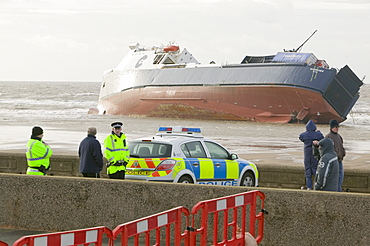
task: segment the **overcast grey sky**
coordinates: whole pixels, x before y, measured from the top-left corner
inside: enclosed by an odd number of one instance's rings
[[[330,66],[339,68],[348,64],[360,78],[369,75],[365,82],[369,83],[370,71],[369,67],[370,53],[370,0],[180,0],[8,0],[0,0],[0,81],[101,81],[104,70],[115,67],[129,50],[128,45],[133,42],[138,42],[143,45],[149,47],[174,41],[191,52],[196,59],[202,63],[209,63],[212,59],[218,63],[240,63],[245,55],[270,55],[282,50],[296,48],[317,29],[318,31],[304,47],[301,52],[312,52],[320,59],[325,59]]]

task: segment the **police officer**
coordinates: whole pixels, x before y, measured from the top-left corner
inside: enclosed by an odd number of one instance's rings
[[[27,144],[27,150],[26,154],[28,167],[26,174],[29,175],[46,175],[46,173],[50,168],[50,158],[52,154],[52,151],[49,145],[42,141],[43,133],[44,133],[42,128],[38,126],[34,126],[32,130],[32,134],[30,139]]]
[[[128,148],[125,134],[121,132],[123,123],[121,122],[114,122],[111,124],[112,128],[112,133],[104,139],[104,154],[106,159],[108,160],[107,165],[107,173],[109,178],[116,179],[125,179],[126,166],[129,160],[130,153]]]

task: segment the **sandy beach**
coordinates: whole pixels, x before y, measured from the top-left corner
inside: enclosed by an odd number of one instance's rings
[[[168,126],[200,127],[204,137],[217,141],[230,151],[257,164],[300,166],[303,171],[303,143],[298,140],[299,134],[305,131],[305,124],[281,124],[231,121],[192,120],[183,118],[180,114],[173,118],[156,118],[104,115],[91,115],[87,114],[89,107],[96,107],[98,100],[100,83],[28,83],[24,82],[14,83],[2,83],[2,101],[0,101],[0,127],[1,131],[0,144],[0,151],[9,152],[26,153],[26,144],[31,134],[32,127],[36,125],[44,128],[44,136],[43,140],[51,146],[55,155],[77,155],[78,146],[80,142],[86,135],[86,129],[91,126],[98,127],[97,139],[102,143],[111,130],[110,124],[118,120],[124,123],[123,130],[129,141],[137,138],[156,135],[159,126]],[[343,138],[347,154],[344,160],[344,169],[370,169],[370,107],[370,87],[364,86],[361,90],[361,97],[349,115],[347,120],[342,123],[339,132]],[[327,123],[316,127],[325,135],[330,131]]]
[[[86,135],[86,130],[88,126],[93,125],[98,128],[97,138],[102,144],[104,139],[110,132],[110,122],[119,119],[125,123],[124,130],[129,140],[141,137],[155,135],[159,126],[170,126],[179,125],[195,127],[201,127],[204,136],[220,143],[234,153],[238,154],[240,158],[243,158],[253,162],[258,165],[270,165],[293,166],[303,167],[303,143],[298,140],[298,135],[305,130],[305,124],[263,124],[247,122],[219,121],[194,121],[178,119],[166,119],[165,125],[163,119],[151,118],[119,117],[103,115],[105,116],[93,116],[94,120],[90,119],[87,123],[85,119],[72,119],[67,122],[54,122],[50,128],[48,122],[44,122],[43,125],[45,132],[44,140],[49,143],[52,148],[55,155],[77,155],[77,151],[79,143]],[[370,134],[366,127],[346,126],[340,127],[340,133],[344,139],[344,144],[347,154],[344,160],[344,165],[345,169],[370,169],[370,145],[367,140]],[[25,152],[25,146],[29,138],[32,126],[27,126],[21,124],[15,128],[18,136],[14,137],[14,126],[8,125],[0,125],[4,136],[0,141],[0,152],[13,152],[20,153]],[[318,125],[318,129],[325,135],[328,131],[328,125]]]

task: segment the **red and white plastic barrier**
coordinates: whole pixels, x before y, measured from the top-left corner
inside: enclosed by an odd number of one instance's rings
[[[51,233],[35,235],[25,236],[17,240],[13,245],[14,246],[67,246],[88,245],[92,244],[95,246],[102,246],[103,234],[105,234],[109,239],[109,243],[111,243],[112,234],[111,230],[106,227],[97,227],[70,231]]]
[[[104,233],[109,240],[108,246],[113,246],[116,239],[120,236],[120,246],[128,246],[129,238],[132,246],[132,240],[135,246],[148,245],[176,245],[193,246],[197,245],[204,246],[208,245],[208,239],[212,236],[212,242],[214,246],[238,246],[255,245],[263,240],[264,220],[264,214],[267,213],[264,207],[264,203],[265,195],[259,191],[250,191],[238,194],[204,201],[200,202],[193,207],[191,214],[188,209],[182,206],[136,220],[119,225],[112,231],[104,226],[78,230],[27,236],[21,238],[14,243],[13,246],[75,246],[82,245],[87,246],[91,244],[95,246],[101,246]],[[213,221],[213,225],[209,225],[209,217]],[[249,222],[249,230],[246,232],[247,222]],[[257,215],[257,208],[258,204],[260,208]],[[191,227],[190,224],[190,216],[192,216]]]
[[[2,241],[0,241],[0,246],[8,246],[8,244]]]
[[[121,246],[127,246],[129,238],[133,238],[135,246],[144,245],[160,245],[162,240],[165,239],[165,245],[170,245],[173,243],[172,245],[189,245],[188,238],[188,234],[186,230],[183,234],[183,231],[181,227],[183,222],[188,226],[189,224],[189,210],[184,207],[178,207],[173,209],[153,215],[133,221],[119,225],[113,231],[113,240],[116,240],[117,236],[121,236]],[[155,230],[155,243],[151,242],[151,237],[150,232]],[[145,243],[143,242],[139,242],[139,237],[143,234]],[[165,235],[161,235],[161,228],[165,228]],[[173,225],[172,228],[174,230],[171,230],[171,225]],[[170,235],[172,231],[173,235]],[[170,240],[174,240],[173,242]]]
[[[265,197],[263,193],[259,191],[252,191],[200,202],[193,207],[192,212],[192,226],[190,229],[190,246],[198,245],[197,242],[200,241],[200,246],[207,245],[209,229],[207,228],[212,227],[212,245],[218,246],[229,245],[245,245],[246,240],[247,206],[249,206],[249,232],[255,239],[257,243],[261,242],[263,238],[264,220],[264,216],[265,212],[264,207],[264,201]],[[260,212],[256,216],[257,202],[257,198],[259,196],[261,208]],[[196,223],[195,219],[200,217],[194,216],[200,212],[201,219],[200,223]],[[211,227],[208,222],[210,214],[213,218],[213,226]],[[199,228],[196,228],[196,224],[200,224]],[[229,232],[231,232],[231,236],[229,239]],[[257,228],[257,237],[256,234],[256,226]]]

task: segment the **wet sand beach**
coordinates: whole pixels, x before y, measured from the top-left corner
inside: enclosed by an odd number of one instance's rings
[[[128,140],[146,136],[156,135],[158,127],[179,125],[189,127],[200,127],[204,137],[215,140],[240,157],[251,161],[258,165],[300,166],[303,170],[303,143],[299,141],[298,135],[305,130],[305,124],[277,124],[229,121],[208,121],[173,119],[145,118],[101,115],[88,115],[81,119],[71,119],[66,122],[44,122],[40,124],[44,129],[44,139],[52,148],[55,155],[77,155],[78,144],[86,135],[87,126],[95,126],[98,130],[97,138],[102,144],[104,139],[110,132],[110,123],[117,120],[124,122],[124,131],[127,136]],[[344,160],[345,169],[370,169],[370,145],[369,141],[370,133],[367,126],[344,126],[340,127],[339,132],[343,137],[347,155]],[[32,126],[20,123],[16,126],[0,124],[3,134],[0,144],[0,152],[11,152],[24,153],[26,144],[29,138]],[[317,125],[318,129],[325,135],[329,130],[329,125]]]
[[[100,83],[43,83],[10,82],[1,84],[0,91],[1,98],[0,103],[0,152],[11,153],[25,153],[27,142],[31,134],[32,127],[36,125],[44,128],[44,139],[53,149],[54,155],[70,155],[77,156],[78,145],[82,139],[86,137],[86,129],[90,126],[95,126],[98,130],[97,138],[102,144],[104,139],[111,131],[110,124],[115,121],[122,121],[124,125],[123,130],[129,141],[140,137],[156,135],[159,126],[171,126],[200,127],[204,137],[217,141],[233,153],[237,153],[240,157],[253,162],[259,166],[263,165],[294,166],[302,168],[302,183],[304,182],[303,143],[298,140],[299,134],[305,131],[305,124],[278,124],[232,121],[213,121],[182,119],[180,114],[177,119],[169,119],[86,114],[90,107],[95,107],[98,101]],[[370,103],[370,87],[363,87],[361,91],[361,96],[347,120],[341,124],[339,132],[343,138],[347,154],[343,162],[345,171],[351,169],[370,170]],[[329,125],[317,125],[318,129],[325,135],[329,132]],[[22,235],[18,235],[8,242],[18,239]]]
[[[123,130],[129,141],[140,137],[156,135],[159,126],[200,127],[204,137],[215,140],[234,153],[259,165],[267,164],[278,165],[301,166],[303,171],[303,143],[298,140],[299,134],[305,131],[305,124],[281,124],[234,121],[215,121],[183,119],[181,115],[177,115],[175,119],[119,116],[107,115],[91,115],[87,114],[89,107],[96,107],[99,96],[100,83],[92,82],[81,83],[63,82],[52,83],[44,82],[0,82],[0,127],[1,131],[0,152],[12,152],[25,153],[26,147],[33,126],[41,126],[44,130],[44,141],[50,144],[55,155],[77,155],[78,144],[86,135],[86,129],[90,126],[95,126],[98,130],[97,139],[102,143],[111,130],[110,124],[115,121],[122,121],[124,125]],[[370,87],[365,85],[360,89],[361,97],[348,115],[348,119],[342,123],[339,132],[343,138],[347,154],[344,160],[345,169],[370,169]],[[329,131],[329,126],[325,124],[316,126],[325,136]]]

